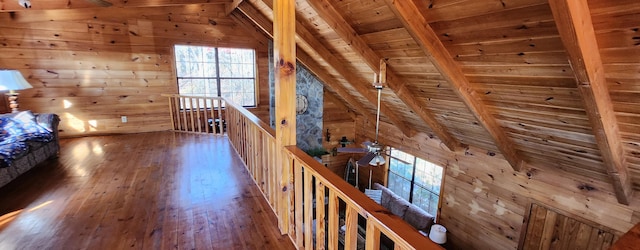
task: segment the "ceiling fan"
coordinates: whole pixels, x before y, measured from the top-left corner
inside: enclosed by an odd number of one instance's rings
[[[343,147],[337,148],[337,152],[350,153],[366,153],[363,157],[358,160],[355,167],[356,175],[356,188],[358,185],[358,168],[361,166],[365,166],[369,165],[375,167],[385,164],[386,161],[383,152],[384,146],[378,142],[380,115],[381,93],[383,86],[386,81],[386,63],[382,58],[380,61],[380,70],[379,74],[374,74],[374,81],[373,85],[377,91],[377,100],[376,123],[375,139],[374,142],[367,141],[363,143],[364,148],[355,148]],[[372,168],[369,169],[369,188],[371,188],[371,176]]]

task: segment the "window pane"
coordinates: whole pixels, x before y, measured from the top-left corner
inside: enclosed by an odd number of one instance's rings
[[[429,209],[430,193],[420,186],[414,185],[413,204],[414,204],[426,211]]]
[[[411,185],[410,181],[404,179],[399,176],[392,173],[389,174],[388,188],[396,194],[408,201],[409,199]]]
[[[237,104],[244,106],[255,106],[255,90],[254,88],[255,84],[253,79],[221,79],[222,96],[228,99]]]
[[[215,63],[203,63],[203,76],[206,77],[215,77],[217,76],[216,65]]]
[[[428,212],[433,215],[436,215],[437,213],[437,208],[439,200],[439,196],[432,193],[430,197],[430,201],[429,203],[430,205],[428,210],[425,210]]]
[[[215,48],[211,47],[203,47],[203,62],[214,63],[215,65],[216,61],[216,52]]]
[[[255,74],[254,73],[255,62],[254,57],[254,51],[249,49],[239,49],[219,48],[220,64],[223,65],[227,65],[224,69],[220,68],[220,77],[234,77],[253,78]]]
[[[391,159],[389,163],[389,175],[388,180],[389,188],[396,193],[422,209],[436,216],[440,192],[443,173],[443,168],[435,164],[396,149],[391,149]],[[410,197],[409,192],[412,192]]]
[[[390,171],[391,171],[409,180],[411,180],[413,173],[413,165],[405,163],[396,159],[392,158],[390,160]]]

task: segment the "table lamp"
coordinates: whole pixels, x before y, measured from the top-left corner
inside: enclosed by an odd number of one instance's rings
[[[429,238],[434,242],[438,244],[443,244],[447,242],[446,233],[447,231],[445,227],[439,224],[434,224],[431,228],[429,235]]]
[[[4,91],[9,90],[9,93],[5,94],[8,96],[9,106],[14,114],[18,111],[18,93],[15,91],[32,88],[33,87],[29,84],[18,70],[14,70],[0,69],[0,91]]]

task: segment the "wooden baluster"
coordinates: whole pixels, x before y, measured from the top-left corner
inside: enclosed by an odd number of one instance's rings
[[[325,249],[325,221],[326,217],[325,206],[325,187],[323,183],[316,177],[316,193],[315,197],[316,223],[316,232],[315,230],[316,238],[316,245],[315,249]]]
[[[190,132],[195,132],[195,128],[194,113],[194,106],[193,102],[194,98],[188,97],[189,102],[190,106],[189,111],[191,123]]]
[[[295,181],[294,185],[295,203],[295,228],[294,232],[295,234],[293,238],[295,241],[295,245],[299,247],[304,245],[304,240],[302,232],[303,226],[303,191],[304,193],[303,186],[303,179],[302,166],[300,162],[294,159],[294,175]]]
[[[345,234],[345,249],[357,249],[358,222],[358,214],[355,208],[347,204],[345,223],[346,227]]]
[[[197,122],[197,130],[200,134],[202,131],[202,122],[200,113],[201,111],[200,102],[201,98],[197,97],[193,99],[194,100],[196,104],[196,108]],[[194,131],[195,133],[195,129],[194,127]]]
[[[374,250],[380,249],[380,229],[374,224],[373,220],[369,219],[367,220],[366,235],[366,240],[365,249],[368,250]]]
[[[338,249],[338,244],[339,222],[339,199],[336,193],[333,189],[329,189],[329,203],[328,205],[329,209],[328,213],[329,215],[329,219],[328,228],[329,226],[328,235],[328,249]],[[299,179],[295,178],[297,184]]]
[[[218,117],[219,121],[218,125],[219,129],[219,134],[224,134],[224,120],[222,114],[222,109],[224,104],[222,98],[218,98],[216,99],[218,102]]]
[[[205,98],[204,101],[204,112],[203,110],[204,117],[205,129],[206,133],[211,133],[211,128],[208,121],[209,121],[208,112],[208,105],[207,105],[210,99],[209,98]]]
[[[182,107],[181,109],[183,116],[182,131],[188,131],[188,126],[187,113],[186,109],[187,107],[186,98],[182,97],[181,100]]]
[[[312,189],[313,185],[312,180],[312,175],[310,171],[306,171],[302,174],[304,174],[304,184],[303,182],[304,187],[303,194],[305,194],[304,200],[304,211],[305,215],[304,224],[305,229],[304,230],[304,245],[305,249],[309,250],[313,249],[313,240],[312,236],[313,232],[312,230],[313,212],[313,207],[312,202],[313,194]]]
[[[173,104],[173,99],[172,97],[168,97],[169,103],[169,108],[171,120],[172,128],[174,130],[176,130],[176,125],[174,116],[174,112],[172,102]]]

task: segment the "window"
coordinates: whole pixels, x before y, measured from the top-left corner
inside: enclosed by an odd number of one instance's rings
[[[437,209],[441,188],[443,172],[443,168],[439,166],[422,159],[396,149],[392,148],[389,164],[388,187],[390,190],[433,215],[437,215]]]
[[[239,105],[246,106],[255,106],[256,102],[255,87],[256,83],[255,78],[255,52],[251,49],[219,48],[213,47],[179,45],[175,45],[176,69],[179,93],[182,95],[207,96],[211,97],[220,96],[224,97]],[[190,108],[188,102],[185,108]]]

